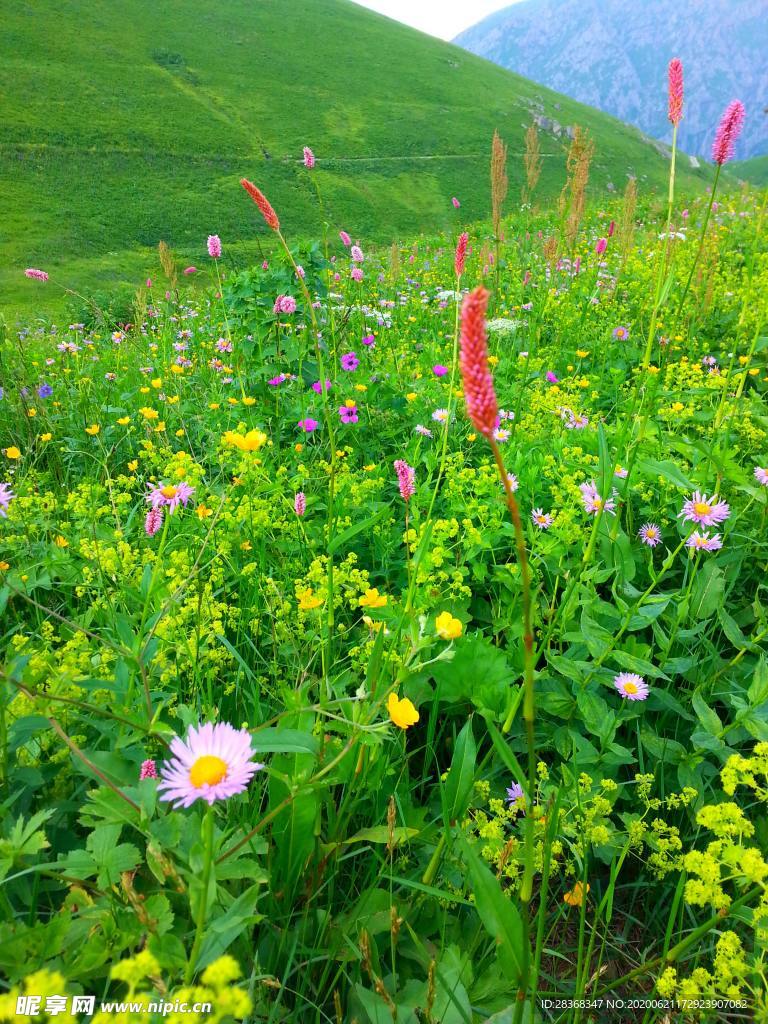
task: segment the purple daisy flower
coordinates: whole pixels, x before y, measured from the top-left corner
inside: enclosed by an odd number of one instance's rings
[[[185,508],[191,496],[194,492],[194,488],[182,480],[178,485],[167,485],[159,484],[153,487],[150,485],[146,499],[153,509],[158,510],[167,507],[171,515],[181,503]]]
[[[12,491],[9,483],[4,482],[0,484],[0,516],[7,519],[7,510],[11,501],[16,497]]]
[[[708,497],[696,490],[690,499],[685,502],[678,517],[682,517],[684,521],[691,521],[703,526],[715,526],[727,520],[730,515],[730,509],[728,503],[719,500],[718,494]]]
[[[511,786],[506,788],[506,798],[509,804],[514,808],[521,811],[524,809],[525,797],[524,791],[521,785],[517,782],[513,782]]]
[[[613,685],[625,700],[640,701],[647,699],[649,692],[649,688],[642,676],[634,673],[622,672],[615,676]]]
[[[757,466],[759,467],[755,467],[754,475],[759,484],[768,487],[768,469],[764,468]]]
[[[543,509],[539,508],[533,508],[531,515],[532,521],[539,530],[547,530],[553,525],[554,519],[553,515],[549,513],[544,513]]]
[[[585,510],[591,514],[595,515],[602,511],[615,515],[616,504],[614,498],[616,492],[614,491],[610,499],[604,500],[599,496],[594,480],[587,483],[583,483],[579,485],[582,496],[582,500]]]
[[[175,807],[188,807],[198,799],[204,799],[211,805],[218,800],[223,800],[245,791],[253,775],[266,766],[252,760],[253,754],[250,734],[245,730],[237,730],[227,723],[207,723],[196,728],[190,727],[185,741],[176,736],[171,742],[170,747],[173,758],[163,764],[158,789],[161,800],[173,801]]]
[[[686,547],[692,550],[713,552],[722,548],[722,541],[720,535],[716,534],[710,537],[707,531],[700,533],[696,531],[686,540]]]
[[[638,532],[639,537],[643,543],[651,547],[657,546],[661,541],[661,532],[659,526],[653,523],[645,523]]]

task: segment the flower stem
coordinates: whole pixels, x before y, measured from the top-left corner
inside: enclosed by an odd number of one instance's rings
[[[186,970],[185,979],[185,984],[189,985],[192,980],[196,964],[198,960],[203,940],[208,906],[208,897],[213,861],[213,847],[214,825],[213,806],[209,805],[206,810],[202,828],[204,851],[203,881],[197,909],[195,938]]]

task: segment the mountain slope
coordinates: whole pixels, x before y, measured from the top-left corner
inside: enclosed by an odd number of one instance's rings
[[[42,290],[20,276],[23,266],[40,266],[85,289],[115,281],[139,282],[153,265],[148,249],[164,238],[189,261],[203,260],[205,235],[219,232],[230,255],[233,241],[265,234],[237,184],[243,174],[258,182],[273,201],[289,234],[321,232],[322,222],[300,158],[303,144],[312,145],[319,160],[315,172],[330,224],[368,240],[439,229],[486,215],[488,208],[488,157],[491,134],[497,127],[510,145],[510,202],[519,201],[523,134],[534,108],[566,125],[581,124],[593,133],[597,152],[591,186],[598,191],[610,181],[622,189],[628,174],[638,175],[641,190],[663,187],[668,162],[638,132],[460,50],[342,0],[124,0],[119,4],[88,4],[83,0],[25,0],[6,9],[0,43],[0,91],[4,114],[0,128],[0,292],[11,307],[42,299]],[[544,135],[541,195],[556,193],[563,183],[566,136]],[[682,184],[695,185],[702,177],[682,169]],[[450,205],[451,194],[463,201],[459,216]]]
[[[746,161],[735,162],[732,166],[732,173],[737,177],[760,187],[764,187],[768,186],[768,155],[753,158]]]
[[[653,137],[669,140],[671,134],[664,107],[658,100],[666,88],[666,65],[673,56],[680,56],[685,66],[686,106],[678,142],[685,151],[708,159],[717,121],[728,102],[739,97],[747,107],[747,121],[737,152],[740,159],[768,152],[768,118],[762,113],[768,94],[768,2],[764,0],[643,0],[639,4],[623,0],[524,0],[489,17],[462,33],[455,42],[470,51],[634,124]]]

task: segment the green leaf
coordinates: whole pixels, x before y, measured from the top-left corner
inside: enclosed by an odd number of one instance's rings
[[[359,533],[363,531],[368,531],[391,511],[390,505],[386,505],[371,516],[359,522],[352,525],[333,538],[328,545],[328,552],[331,556],[341,547]]]
[[[638,460],[637,467],[640,472],[652,477],[660,477],[687,491],[695,491],[695,486],[682,472],[675,463],[669,460],[659,461],[648,459]]]
[[[701,724],[708,734],[715,736],[719,736],[723,728],[721,720],[715,711],[709,707],[701,694],[699,690],[694,692],[692,699],[692,706]]]
[[[722,604],[724,589],[724,573],[713,560],[708,560],[697,574],[694,584],[691,602],[691,614],[698,619],[706,619],[712,616]]]
[[[497,944],[497,953],[502,969],[507,972],[511,987],[519,985],[529,953],[525,948],[523,924],[517,907],[506,897],[498,880],[465,838],[461,837],[460,841],[472,884],[477,912],[484,927]]]
[[[252,749],[257,753],[318,754],[318,741],[311,733],[285,728],[266,728],[254,732],[252,736]]]
[[[449,822],[454,822],[465,814],[472,794],[477,750],[472,727],[472,718],[467,721],[457,737],[451,765],[445,785],[445,800]]]
[[[254,912],[260,892],[258,885],[253,885],[239,896],[222,916],[207,921],[205,937],[197,964],[198,969],[204,968],[217,959],[248,926],[261,920],[262,916]]]

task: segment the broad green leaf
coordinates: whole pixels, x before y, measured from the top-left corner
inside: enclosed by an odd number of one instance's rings
[[[456,739],[451,765],[445,785],[445,799],[449,822],[453,823],[462,817],[466,812],[473,789],[477,750],[472,727],[472,719],[469,718]]]
[[[254,732],[252,736],[252,749],[257,753],[318,754],[318,741],[311,733],[285,728],[265,728]]]
[[[675,463],[669,460],[658,461],[649,459],[638,460],[637,468],[647,476],[660,477],[687,491],[695,491],[695,486],[682,472]]]

